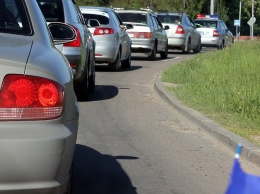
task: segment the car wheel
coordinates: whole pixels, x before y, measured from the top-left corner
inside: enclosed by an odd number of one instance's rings
[[[67,186],[67,190],[66,194],[72,194],[72,190],[73,180],[72,181],[73,176],[73,172],[71,171],[73,171],[73,167],[72,166],[74,165],[71,165],[70,174],[69,180]]]
[[[199,40],[199,42],[196,48],[196,49],[193,50],[193,51],[195,54],[200,52],[201,50],[201,40]]]
[[[89,78],[89,91],[94,91],[95,87],[95,67],[94,65],[92,74]]]
[[[167,59],[168,55],[168,42],[167,44],[166,42],[165,51],[160,53],[161,59]]]
[[[191,40],[189,39],[187,44],[185,48],[182,52],[186,54],[188,54],[190,52],[191,48]]]
[[[75,93],[77,97],[77,98],[79,101],[83,101],[87,100],[88,96],[89,84],[89,77],[88,68],[86,65],[86,70],[87,68],[85,76],[83,80],[80,84],[75,86]]]
[[[148,55],[148,59],[153,61],[156,60],[157,47],[155,42],[155,44],[154,47],[150,54]]]
[[[125,68],[130,68],[131,64],[131,53],[130,53],[127,59],[123,61],[122,62],[122,67]]]
[[[119,49],[116,60],[114,61],[116,62],[110,63],[109,62],[109,66],[112,71],[119,71],[121,68],[121,54]]]
[[[218,46],[218,49],[221,50],[224,48],[224,42],[223,40],[220,46]]]

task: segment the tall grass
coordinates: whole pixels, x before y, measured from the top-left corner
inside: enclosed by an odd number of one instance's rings
[[[232,46],[225,49],[203,54],[199,54],[189,61],[184,61],[179,64],[172,66],[163,72],[162,79],[163,82],[168,82],[177,84],[179,86],[168,88],[181,100],[189,106],[202,112],[225,126],[238,133],[243,133],[247,130],[254,130],[254,134],[257,130],[260,136],[260,42],[258,41],[253,42],[249,41],[247,42],[237,42]]]

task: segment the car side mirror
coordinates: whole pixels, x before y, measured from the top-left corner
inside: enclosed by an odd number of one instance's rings
[[[100,26],[100,24],[98,20],[94,19],[89,19],[87,25],[87,26],[91,27],[95,27]]]
[[[127,24],[125,25],[126,29],[133,29],[135,27],[131,24]]]
[[[53,23],[48,24],[48,27],[52,36],[52,37],[54,44],[62,44],[74,41],[76,38],[76,32],[74,28],[69,25],[68,25],[64,23],[57,23],[53,22]]]
[[[164,28],[164,30],[167,30],[171,28],[167,25],[165,25]]]
[[[199,24],[195,24],[196,28],[200,28],[202,26]]]

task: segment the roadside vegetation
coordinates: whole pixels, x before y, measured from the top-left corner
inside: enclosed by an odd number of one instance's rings
[[[196,55],[193,59],[182,62],[169,68],[163,72],[161,81],[171,83],[172,87],[167,87],[167,89],[174,93],[176,97],[189,107],[200,112],[221,125],[226,129],[239,135],[260,146],[260,56],[258,56],[260,52],[260,41],[243,41],[237,42],[232,46],[225,49]]]

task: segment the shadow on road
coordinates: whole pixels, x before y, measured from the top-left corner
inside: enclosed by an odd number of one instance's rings
[[[130,68],[122,68],[118,71],[111,71],[111,70],[108,66],[107,64],[96,64],[95,68],[96,72],[111,72],[118,73],[128,71],[134,71],[139,69],[143,67],[141,66],[130,66]]]
[[[121,159],[129,160],[138,159],[137,157],[127,156],[116,156],[104,155],[93,149],[83,145],[77,144],[74,157],[73,170],[73,194],[137,194],[136,189],[132,184],[130,179],[119,163],[116,160]]]

